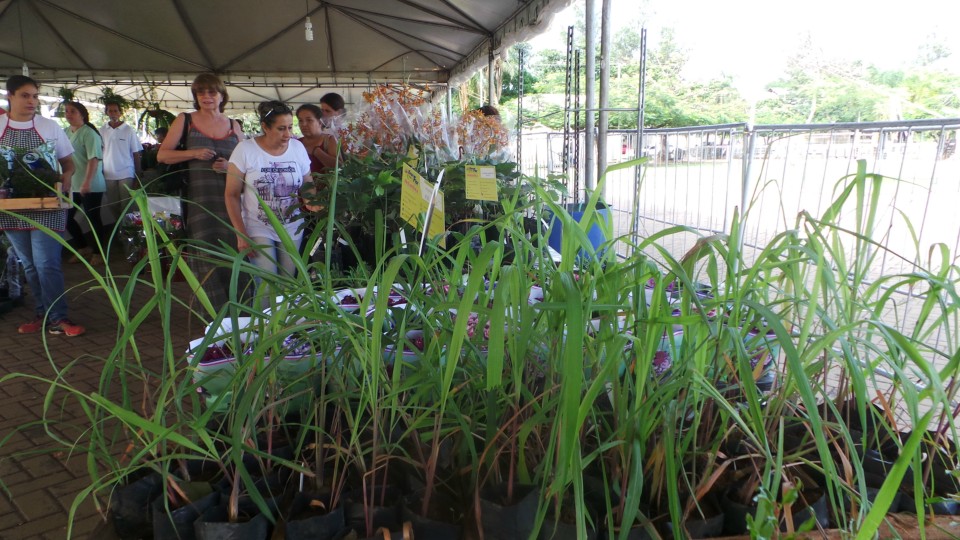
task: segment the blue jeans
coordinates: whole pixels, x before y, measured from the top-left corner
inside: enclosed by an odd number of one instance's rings
[[[13,299],[21,297],[22,293],[21,288],[20,263],[15,249],[12,246],[7,249],[6,258],[6,268],[3,273],[6,280],[7,289],[9,298]]]
[[[294,255],[284,251],[282,243],[266,237],[250,237],[252,244],[256,246],[252,254],[248,258],[252,263],[262,270],[268,273],[291,277],[295,274],[296,268],[294,261]],[[264,297],[262,307],[269,307],[271,303],[270,297]],[[263,285],[261,277],[256,277],[255,282],[258,288]],[[294,245],[299,246],[300,238],[295,236]]]
[[[49,321],[57,321],[67,318],[67,305],[65,295],[65,282],[61,266],[62,258],[62,247],[57,238],[39,230],[6,230],[6,234],[21,260],[31,293],[35,300],[35,313],[42,318],[49,310]]]
[[[248,259],[259,268],[267,272],[274,274],[282,274],[288,277],[292,277],[294,275],[296,268],[294,260],[295,255],[284,251],[282,242],[265,237],[251,237],[250,239],[255,248],[255,256],[252,256]],[[293,239],[295,246],[299,246],[301,238],[296,235]]]

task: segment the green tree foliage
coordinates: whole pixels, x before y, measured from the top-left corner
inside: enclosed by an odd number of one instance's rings
[[[885,70],[857,61],[832,58],[808,37],[789,60],[783,74],[769,82],[766,96],[755,103],[754,122],[763,124],[859,122],[960,116],[960,76],[944,69],[944,60],[950,57],[951,51],[938,36],[932,35],[918,48],[915,64],[900,70]],[[731,77],[720,77],[706,81],[690,81],[683,76],[689,55],[678,43],[672,29],[663,29],[659,37],[647,50],[645,123],[647,127],[672,127],[743,122],[749,120],[751,106],[734,85]],[[564,96],[566,81],[566,55],[564,50],[551,49],[532,51],[528,44],[520,44],[525,52],[524,91],[524,125],[541,124],[552,129],[562,129],[564,122]],[[640,24],[627,24],[612,38],[610,93],[610,108],[635,109],[638,104],[640,63]],[[519,75],[516,46],[504,55],[502,109],[515,112]],[[615,129],[636,129],[637,112],[627,111],[610,113],[610,128]],[[575,31],[575,44],[583,48],[583,19],[580,15]],[[469,88],[485,84],[485,75],[479,73]],[[580,106],[584,105],[583,89],[584,81],[581,77]],[[599,57],[595,76],[599,79]]]
[[[728,78],[701,83],[691,83],[684,79],[683,72],[688,58],[687,52],[678,46],[671,30],[665,30],[658,46],[648,51],[647,74],[646,123],[648,127],[665,127],[742,121],[746,119],[747,105]],[[534,53],[527,63],[533,85],[525,85],[525,118],[553,129],[563,129],[563,110],[566,81],[566,56],[564,51],[547,49]],[[612,40],[611,54],[610,107],[618,109],[635,109],[638,105],[640,62],[640,33],[629,25],[617,33]],[[636,129],[637,113],[632,111],[610,113],[610,126],[614,129]],[[505,106],[514,110],[515,103],[506,102]],[[581,77],[581,92],[585,82]],[[584,105],[582,95],[579,104]]]
[[[904,111],[904,117],[913,119],[960,116],[960,76],[940,70],[934,69],[925,66],[914,69],[904,75],[903,87],[907,95],[908,105]]]
[[[756,121],[760,123],[826,123],[915,119],[957,116],[960,111],[960,77],[939,67],[937,62],[950,56],[949,49],[934,42],[921,45],[917,64],[900,71],[885,71],[872,66],[864,66],[861,62],[830,59],[808,39],[789,61],[785,75],[768,85],[770,97],[758,103]]]
[[[526,66],[531,60],[533,55],[531,46],[526,43],[520,43],[510,49],[504,57],[502,81],[501,101],[509,101],[517,98],[519,92],[521,76],[522,76],[524,93],[528,93],[535,89],[537,82],[537,78]],[[521,52],[523,54],[524,69],[522,75],[519,73],[520,57]]]

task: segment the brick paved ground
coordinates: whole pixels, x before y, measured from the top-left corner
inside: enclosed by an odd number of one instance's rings
[[[37,539],[61,540],[67,537],[67,514],[76,494],[89,484],[83,457],[60,452],[50,453],[55,447],[40,425],[35,425],[40,419],[47,384],[22,378],[0,382],[0,437],[7,439],[0,449],[0,478],[7,490],[0,498],[0,540]],[[27,305],[0,316],[0,376],[18,373],[47,377],[54,373],[54,367],[62,369],[72,361],[78,361],[65,377],[71,384],[85,391],[96,390],[101,373],[102,360],[117,343],[117,317],[104,292],[88,284],[69,291],[70,317],[88,328],[88,333],[80,337],[46,336],[47,354],[41,335],[19,335],[16,326],[32,318],[32,298],[27,297]],[[146,366],[159,368],[160,355],[150,353],[157,351],[163,339],[159,331],[152,332],[148,329],[159,328],[155,314],[137,334],[137,342],[144,356],[143,361]],[[74,523],[74,538],[88,538],[103,521],[91,500],[80,504]],[[176,350],[183,350],[190,338],[197,335],[198,322],[193,323],[184,307],[175,311],[173,332]],[[65,265],[67,285],[72,288],[90,281],[90,274],[85,265]],[[149,295],[150,289],[139,287],[131,303],[139,307]],[[174,283],[173,292],[181,298],[189,298],[189,291],[185,283]],[[128,273],[130,264],[120,261],[111,264],[115,272]],[[63,414],[67,419],[75,411],[69,410]],[[102,272],[103,266],[94,268]]]

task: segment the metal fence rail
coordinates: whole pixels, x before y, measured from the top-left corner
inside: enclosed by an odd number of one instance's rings
[[[638,141],[636,131],[610,132],[608,164],[642,156],[649,160],[643,165],[609,174],[604,183],[604,198],[613,207],[615,235],[624,238],[642,238],[673,226],[689,227],[692,233],[671,235],[664,248],[675,258],[679,258],[703,235],[728,232],[736,212],[742,216],[744,252],[748,259],[778,234],[795,227],[801,211],[819,217],[856,170],[858,160],[865,160],[867,171],[889,177],[880,194],[883,221],[882,242],[887,249],[871,270],[875,275],[914,271],[917,264],[926,265],[931,246],[942,242],[956,257],[960,243],[960,160],[955,151],[960,119],[813,125],[755,125],[739,124],[644,130],[642,141]],[[524,173],[540,175],[563,172],[563,133],[538,133],[524,135]],[[909,330],[911,299],[909,291],[901,291],[902,301],[892,316],[898,328]],[[579,155],[570,155],[570,169],[583,162]],[[572,193],[572,199],[585,200],[585,193]],[[622,241],[617,248],[624,253],[630,246]]]

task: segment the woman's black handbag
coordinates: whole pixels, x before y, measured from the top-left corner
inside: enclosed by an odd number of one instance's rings
[[[189,165],[190,159],[182,162],[168,166],[165,173],[159,179],[163,182],[164,192],[174,195],[181,195],[188,183],[189,177]],[[191,117],[190,113],[186,113],[182,135],[178,144],[175,150],[187,150],[187,141],[191,123]]]

